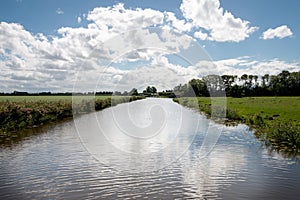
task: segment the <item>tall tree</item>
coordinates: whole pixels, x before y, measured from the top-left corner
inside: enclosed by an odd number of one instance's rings
[[[135,88],[133,88],[129,93],[130,96],[137,96],[138,94],[138,90]]]

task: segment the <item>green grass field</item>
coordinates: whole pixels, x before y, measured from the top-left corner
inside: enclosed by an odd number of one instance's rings
[[[0,143],[10,140],[12,135],[17,136],[16,132],[27,128],[31,128],[52,122],[60,121],[74,116],[99,110],[122,103],[128,102],[144,98],[143,97],[131,96],[58,96],[0,96]]]
[[[257,115],[261,115],[264,119],[268,119],[277,121],[288,122],[300,122],[300,97],[256,97],[234,98],[229,97],[225,99],[227,104],[227,109],[234,110],[240,116],[245,119],[249,118],[251,116]],[[211,101],[216,105],[221,104],[218,102],[218,98],[214,98],[211,100],[209,97],[205,98],[206,97],[202,97],[198,99],[199,105],[204,104],[208,105],[212,103]]]
[[[258,137],[265,138],[266,143],[272,144],[273,147],[278,150],[282,150],[290,152],[295,152],[300,153],[300,97],[263,97],[227,98],[219,98],[200,97],[196,98],[183,98],[175,99],[175,101],[185,106],[196,108],[210,116],[211,115],[212,105],[216,108],[220,107],[222,109],[226,110],[226,116],[228,121],[235,121],[249,125],[255,132]]]

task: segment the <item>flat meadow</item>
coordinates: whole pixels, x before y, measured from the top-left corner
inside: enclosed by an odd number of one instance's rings
[[[211,116],[212,109],[218,110],[224,114],[220,116],[226,116],[226,124],[243,123],[249,126],[259,138],[264,140],[269,145],[276,150],[294,153],[300,153],[300,97],[252,97],[234,98],[230,97],[224,98],[213,97],[215,98],[205,97],[199,97],[195,98],[187,97],[173,99],[182,105],[198,109],[209,117]]]
[[[34,128],[52,122],[58,122],[73,117],[74,115],[78,115],[100,110],[111,106],[140,99],[143,97],[133,96],[95,96],[79,95],[77,96],[0,96],[0,144],[4,141],[9,140],[12,135],[16,136],[19,130]]]

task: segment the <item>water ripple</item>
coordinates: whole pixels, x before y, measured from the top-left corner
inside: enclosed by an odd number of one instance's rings
[[[204,135],[199,131],[190,147],[183,157],[162,170],[143,173],[131,173],[127,171],[119,171],[98,162],[85,150],[76,134],[73,122],[68,122],[50,128],[42,134],[33,136],[11,147],[2,147],[0,154],[0,199],[267,199],[293,199],[300,195],[300,170],[299,163],[292,159],[283,158],[278,154],[270,155],[265,149],[261,148],[261,143],[255,138],[251,132],[241,125],[237,127],[226,127],[213,151],[204,159],[199,159],[200,146]],[[109,154],[113,160],[121,165],[125,161],[116,154]],[[173,156],[172,152],[168,151],[161,158]],[[179,145],[187,145],[180,142],[173,146],[174,152]],[[201,115],[202,123],[208,123]],[[196,116],[193,111],[191,117]]]

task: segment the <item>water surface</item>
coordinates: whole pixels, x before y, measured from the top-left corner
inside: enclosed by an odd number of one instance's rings
[[[1,148],[0,157],[0,199],[155,199],[286,199],[298,199],[300,192],[300,166],[296,158],[286,158],[276,153],[271,153],[266,150],[263,144],[256,139],[246,126],[228,127],[214,123],[194,111],[184,108],[168,99],[146,99],[116,106],[102,111],[78,117],[75,121],[70,121],[42,130],[36,134],[10,146]],[[210,127],[217,127],[222,132],[212,152],[207,156],[203,158],[202,145],[207,132]]]

